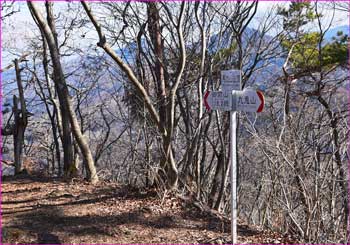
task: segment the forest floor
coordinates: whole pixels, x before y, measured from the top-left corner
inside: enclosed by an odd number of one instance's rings
[[[1,222],[2,226],[2,244],[6,243],[17,244],[27,243],[58,244],[106,243],[110,244],[123,243],[212,243],[230,243],[230,220],[200,210],[190,203],[185,201],[172,194],[168,194],[161,197],[154,191],[144,191],[113,183],[101,182],[96,185],[90,185],[84,181],[66,182],[59,179],[31,177],[7,177],[2,180]],[[295,243],[291,240],[270,231],[263,231],[243,225],[238,225],[238,243]]]

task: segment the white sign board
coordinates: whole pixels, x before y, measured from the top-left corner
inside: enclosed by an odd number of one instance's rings
[[[233,90],[241,90],[241,86],[240,82],[241,76],[241,71],[239,70],[224,70],[222,71],[221,72],[221,86],[223,91],[227,91],[231,92]]]
[[[232,94],[234,99],[233,100],[233,110],[237,111],[252,112],[260,112],[263,110],[264,104],[264,97],[262,93],[262,92],[251,89],[245,89],[242,91],[233,91]]]
[[[245,89],[242,91],[232,91],[230,94],[226,91],[207,91],[204,96],[204,103],[207,110],[235,111],[254,112],[258,112],[258,113],[262,111],[264,107],[264,97],[262,92],[251,89]]]
[[[226,93],[222,91],[207,91],[204,97],[204,103],[207,110],[212,110],[231,111],[232,109],[232,94]]]

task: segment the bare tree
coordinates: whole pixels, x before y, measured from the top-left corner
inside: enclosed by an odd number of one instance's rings
[[[186,3],[182,3],[179,17],[177,23],[172,20],[172,24],[175,26],[180,45],[180,59],[175,81],[169,88],[169,98],[164,97],[164,88],[165,90],[162,74],[161,60],[158,60],[156,67],[160,86],[159,89],[159,96],[162,96],[162,99],[166,99],[166,105],[160,106],[162,107],[166,106],[166,111],[167,119],[165,125],[153,105],[151,99],[144,86],[135,75],[130,66],[125,63],[116,53],[107,42],[106,38],[99,23],[86,2],[81,2],[84,8],[95,28],[99,36],[99,41],[98,46],[104,49],[107,54],[114,60],[128,77],[130,81],[135,87],[144,101],[147,109],[150,114],[153,121],[157,126],[163,142],[161,167],[166,170],[168,183],[170,188],[176,187],[178,178],[176,163],[172,151],[172,140],[175,123],[175,104],[176,92],[180,83],[185,64],[186,56],[182,31],[184,8],[185,10]],[[149,11],[150,17],[154,24],[150,27],[153,32],[153,42],[155,46],[156,52],[160,52],[159,41],[159,31],[157,28],[157,12],[156,5],[150,4]],[[155,59],[161,59],[160,56]],[[162,118],[164,112],[162,110]]]
[[[80,127],[73,108],[65,78],[61,65],[56,34],[55,35],[55,30],[51,8],[52,3],[46,3],[46,7],[48,16],[48,21],[47,23],[34,3],[28,1],[28,6],[37,22],[38,26],[43,32],[45,36],[50,52],[53,65],[55,86],[59,99],[62,118],[62,123],[64,143],[63,147],[65,150],[65,165],[74,166],[73,163],[72,143],[71,141],[70,130],[72,130],[74,136],[77,141],[88,168],[88,178],[92,183],[96,183],[98,180],[93,158],[88,144],[86,139],[81,132]],[[70,169],[65,169],[68,174]]]

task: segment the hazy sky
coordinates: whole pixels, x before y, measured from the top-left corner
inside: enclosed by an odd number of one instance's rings
[[[2,25],[2,67],[6,66],[14,57],[18,57],[27,43],[34,34],[33,30],[36,30],[36,28],[28,10],[26,3],[22,2],[15,3],[20,7],[21,11],[6,19]],[[277,3],[279,4],[288,5],[289,2],[284,1],[276,2],[278,1],[271,2],[263,1],[259,1],[258,11],[252,22],[251,27],[255,28],[259,25],[261,20],[271,8],[271,7]],[[344,11],[336,11],[332,25],[334,26],[349,25],[349,18],[348,14]],[[329,11],[321,11],[325,17],[325,24],[329,23],[333,13]],[[65,5],[68,3],[62,2],[54,4],[57,8],[60,5]],[[9,49],[18,51],[13,54],[9,53]]]

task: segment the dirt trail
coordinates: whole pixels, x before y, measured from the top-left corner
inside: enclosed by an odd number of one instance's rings
[[[230,229],[229,222],[225,222],[217,218],[200,212],[193,207],[186,205],[179,199],[168,195],[160,199],[155,192],[144,192],[112,183],[103,183],[93,186],[80,181],[76,183],[67,183],[57,179],[23,178],[11,178],[2,180],[2,225],[3,243],[35,243],[58,244],[107,243],[111,244],[122,243],[220,243],[229,242],[229,233]],[[259,232],[239,227],[240,243],[255,243],[260,236]]]

